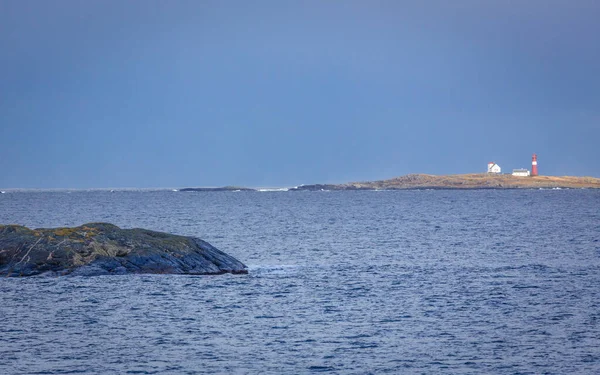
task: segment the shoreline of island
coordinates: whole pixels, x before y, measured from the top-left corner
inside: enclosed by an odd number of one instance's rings
[[[163,191],[167,190],[175,192],[274,192],[297,191],[385,191],[408,190],[499,190],[522,189],[600,189],[600,178],[584,176],[514,176],[510,174],[480,173],[472,174],[437,175],[421,174],[411,174],[383,180],[341,183],[337,184],[329,183],[306,184],[289,187],[247,187],[243,186],[183,187],[169,187],[139,188],[133,187],[121,188],[117,187],[111,188],[3,188],[0,196],[26,192],[58,192],[67,193],[83,191],[88,192],[105,192],[110,193],[140,191]]]
[[[480,189],[491,190],[499,189],[503,190],[508,189],[600,189],[600,178],[590,177],[564,176],[531,176],[525,177],[506,174],[479,173],[475,174],[438,175],[420,174],[411,174],[383,180],[334,184],[308,184],[287,188],[253,188],[232,186],[205,188],[207,187],[187,188],[182,188],[178,191],[185,192],[246,191],[373,191],[404,190],[476,190]]]

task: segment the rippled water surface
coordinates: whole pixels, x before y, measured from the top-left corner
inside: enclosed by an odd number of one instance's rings
[[[206,192],[138,191],[10,192],[0,195],[0,223],[16,223],[34,227],[54,227],[106,220],[122,227],[141,227],[200,237],[249,265],[250,275],[196,276],[143,275],[121,276],[0,279],[0,374],[213,373],[302,373],[325,372],[345,374],[384,373],[513,373],[587,374],[600,373],[600,192],[589,190],[476,190],[470,191],[330,192]]]

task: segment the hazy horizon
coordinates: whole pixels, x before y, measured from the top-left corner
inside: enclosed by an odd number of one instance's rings
[[[0,0],[0,183],[0,189],[173,188],[203,186],[285,187],[316,183],[338,183],[387,179],[412,173],[439,174],[484,173],[489,160],[497,162],[505,172],[531,166],[531,154],[538,153],[540,175],[600,176],[600,40],[600,2],[533,1],[515,3],[475,0],[410,2],[396,1],[295,2],[143,1],[88,0],[38,1]]]
[[[188,185],[182,186],[178,185],[166,186],[116,186],[94,187],[74,187],[64,186],[60,187],[56,186],[40,187],[0,187],[0,191],[52,191],[74,190],[90,191],[94,190],[103,191],[118,190],[122,191],[131,190],[165,190],[191,188],[213,188],[234,187],[254,189],[283,189],[292,188],[304,185],[323,184],[335,184],[354,183],[367,182],[392,179],[398,177],[406,176],[405,174],[400,176],[392,176],[375,180],[332,181],[328,182],[318,181],[309,181],[294,185],[235,185],[231,184],[215,185]],[[472,172],[468,173],[464,173],[465,175],[472,174],[485,174],[485,172]],[[595,176],[567,176],[570,177],[586,177],[599,178]],[[542,177],[544,176],[551,177],[565,177],[563,176],[539,175]],[[503,174],[512,174],[508,172]],[[420,174],[418,173],[410,173],[413,174]]]

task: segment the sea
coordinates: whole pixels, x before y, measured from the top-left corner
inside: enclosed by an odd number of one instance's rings
[[[518,374],[600,374],[600,190],[521,190],[287,191],[197,192],[131,190],[8,191],[0,196],[0,223],[14,223],[32,227],[75,226],[90,222],[110,222],[124,228],[140,227],[201,238],[247,264],[249,275],[190,276],[180,275],[121,275],[117,276],[0,278],[0,374]]]

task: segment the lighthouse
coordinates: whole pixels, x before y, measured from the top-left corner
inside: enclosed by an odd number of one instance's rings
[[[531,176],[538,176],[537,158],[537,155],[535,154],[533,154],[532,159],[532,167]]]

